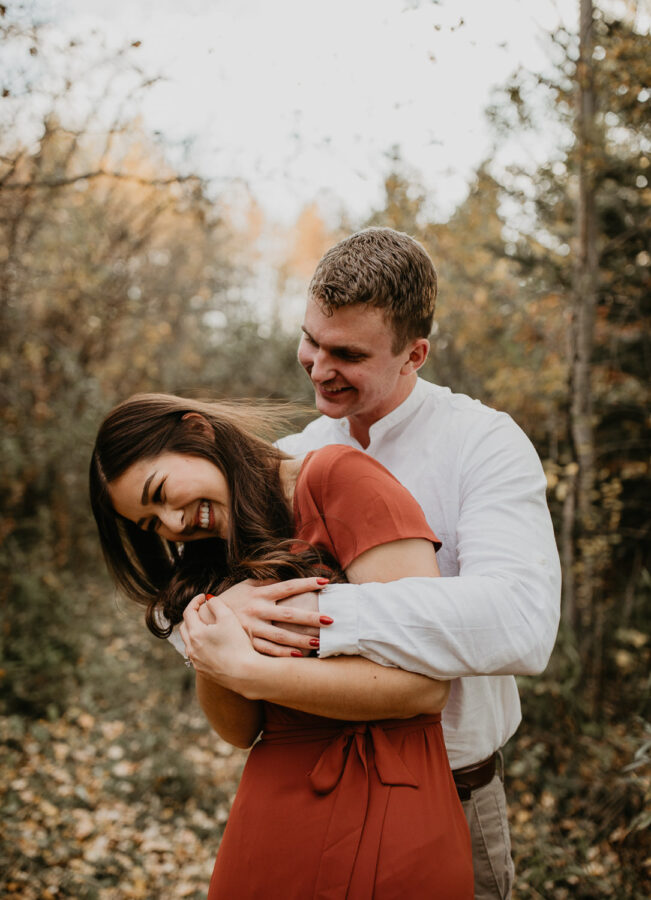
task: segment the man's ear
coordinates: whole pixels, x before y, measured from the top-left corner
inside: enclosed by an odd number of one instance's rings
[[[428,340],[424,338],[418,338],[405,348],[408,356],[399,373],[407,376],[419,370],[426,361],[430,348],[430,344]]]
[[[210,422],[201,414],[197,412],[188,412],[182,416],[182,420],[189,431],[202,434],[214,440],[214,430]]]

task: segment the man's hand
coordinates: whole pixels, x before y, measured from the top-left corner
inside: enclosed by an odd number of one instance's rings
[[[318,647],[319,629],[332,623],[331,618],[319,615],[317,592],[328,583],[327,579],[313,577],[268,584],[247,580],[232,587],[213,600],[205,601],[208,607],[218,599],[232,610],[249,636],[256,651],[271,656],[288,656],[308,653]]]
[[[295,623],[285,616],[293,617],[295,613],[304,612],[319,612],[318,594],[314,590],[300,594],[296,594],[276,602],[277,617],[273,624],[287,632],[288,631],[294,634],[294,647],[292,651],[294,656],[299,652],[304,656],[309,656],[311,651],[318,649],[320,633],[318,627]],[[321,624],[326,617],[320,616],[319,620]],[[268,655],[278,655],[276,652],[269,654],[269,651],[265,650]],[[278,644],[274,644],[274,651],[278,648]],[[309,646],[304,646],[306,639]]]

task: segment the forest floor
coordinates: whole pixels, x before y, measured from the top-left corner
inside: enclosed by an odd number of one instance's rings
[[[206,725],[194,699],[193,676],[170,646],[149,636],[130,610],[94,622],[78,667],[82,682],[73,703],[63,714],[36,721],[13,716],[0,719],[0,897],[38,900],[63,897],[78,900],[167,900],[204,898],[218,846],[246,755],[221,741]],[[537,710],[541,701],[536,685],[525,685],[525,720],[506,750],[506,779],[516,872],[515,898],[646,898],[651,896],[651,779],[649,769],[651,737],[648,724],[638,719],[585,733],[559,717],[556,727],[531,723],[527,715],[528,696]],[[98,609],[107,605],[98,588]]]

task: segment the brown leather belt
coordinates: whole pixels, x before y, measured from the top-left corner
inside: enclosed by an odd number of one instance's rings
[[[488,784],[494,778],[496,771],[496,759],[497,755],[495,752],[491,757],[479,763],[458,769],[452,772],[459,796],[462,801],[470,799],[473,790],[475,790]]]

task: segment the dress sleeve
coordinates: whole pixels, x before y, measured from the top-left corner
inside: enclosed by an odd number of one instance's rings
[[[441,545],[426,520],[421,507],[405,487],[379,463],[365,453],[343,445],[331,445],[313,453],[304,465],[295,495],[296,537],[327,549],[334,555],[343,569],[368,549],[402,539],[421,538],[431,541],[437,550]]]

